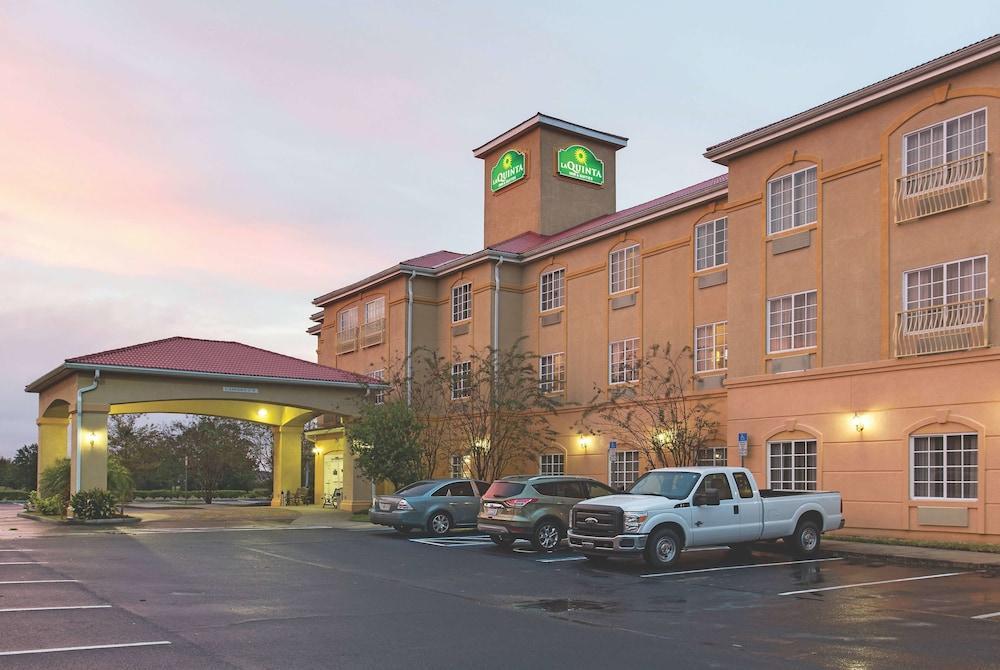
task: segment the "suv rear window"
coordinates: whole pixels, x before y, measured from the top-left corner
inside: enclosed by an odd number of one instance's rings
[[[498,480],[493,483],[487,491],[484,497],[493,498],[507,498],[521,493],[526,485],[522,483]]]

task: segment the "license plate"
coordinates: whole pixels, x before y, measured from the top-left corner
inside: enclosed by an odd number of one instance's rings
[[[379,507],[380,511],[386,512],[390,510],[391,506],[389,503],[380,502]]]
[[[497,508],[490,507],[485,509],[487,518],[493,518],[496,516],[497,512]]]

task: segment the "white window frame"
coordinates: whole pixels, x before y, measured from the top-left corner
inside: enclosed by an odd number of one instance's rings
[[[695,228],[695,272],[722,267],[728,264],[728,221],[726,216],[699,224]]]
[[[608,385],[617,385],[637,382],[639,378],[639,338],[627,338],[627,339],[611,342],[608,349]],[[616,375],[616,366],[620,366],[619,374]]]
[[[384,404],[386,389],[375,389],[373,400],[376,405]],[[371,372],[369,376],[381,382],[385,381],[384,380],[385,369],[379,369]]]
[[[905,134],[901,143],[903,174],[908,175],[941,166],[957,160],[988,151],[989,134],[988,109],[983,107],[933,123]],[[975,115],[983,113],[983,147],[981,151],[972,151],[975,147],[975,142],[964,149],[959,145],[952,149],[948,149],[949,137],[955,137],[961,139],[962,131],[949,136],[948,131],[948,125],[953,122],[957,122],[959,126],[962,118],[969,117],[975,122]],[[941,136],[939,140],[932,139],[930,144],[939,143],[942,151],[938,157],[932,154],[929,158],[922,160],[918,159],[912,166],[908,157],[911,141],[919,138],[920,134],[929,131],[933,134],[933,129],[941,127]],[[975,125],[969,132],[975,132]]]
[[[539,357],[539,388],[545,393],[561,393],[565,391],[566,385],[566,378],[565,355],[564,351],[555,353],[546,354]]]
[[[980,475],[980,443],[979,434],[975,432],[962,432],[960,433],[943,433],[910,435],[909,444],[909,470],[910,496],[911,500],[955,501],[960,502],[971,502],[979,500],[980,487],[982,483]],[[916,439],[942,438],[943,442],[943,464],[939,466],[919,466],[929,471],[933,468],[940,468],[942,476],[943,496],[919,496],[915,494],[917,481],[915,476],[916,462]],[[948,438],[960,437],[963,445],[958,451],[959,455],[971,452],[975,453],[975,463],[969,464],[962,463],[957,465],[948,463]],[[976,495],[972,497],[948,497],[948,484],[957,484],[963,487],[969,484],[974,484],[976,489]],[[958,467],[963,473],[963,478],[959,480],[949,480],[948,475],[949,467]],[[965,468],[972,468],[975,474],[975,481],[965,481],[964,476]],[[965,441],[968,437],[974,439],[976,446],[974,450],[965,448]],[[938,482],[927,479],[928,487]]]
[[[472,313],[472,282],[466,282],[452,287],[452,323],[457,323],[471,319]]]
[[[639,478],[640,451],[636,450],[621,451],[615,455],[615,460],[611,463],[609,481],[612,487],[618,487],[626,489],[633,484]]]
[[[460,479],[465,477],[466,469],[465,457],[460,454],[452,454],[450,457],[450,475],[452,479]]]
[[[802,491],[817,491],[819,486],[819,441],[810,437],[809,439],[775,440],[767,442],[767,460],[765,465],[767,469],[768,487],[772,489]],[[773,448],[779,446],[784,449],[784,445],[791,445],[792,451],[791,455],[792,461],[791,468],[786,468],[783,463],[778,469],[783,473],[787,471],[792,472],[789,480],[781,479],[776,482],[774,478],[773,457]],[[812,488],[809,488],[808,477],[804,480],[806,484],[806,488],[795,488],[798,481],[795,474],[797,469],[795,448],[799,444],[804,445],[805,453],[801,456],[807,460],[801,469],[812,470],[813,474]],[[811,444],[813,449],[814,467],[808,467],[809,448]],[[790,482],[791,489],[783,485]],[[780,454],[782,458],[786,455]]]
[[[470,397],[471,393],[471,388],[469,384],[469,379],[471,375],[471,361],[461,361],[452,364],[451,389],[451,400],[458,400]]]
[[[610,252],[609,257],[609,293],[613,295],[636,289],[640,286],[640,266],[639,244],[636,243]]]
[[[766,331],[767,353],[782,353],[814,349],[816,345],[819,321],[818,302],[818,294],[816,290],[810,290],[767,298],[766,311]],[[784,349],[772,349],[772,303],[786,299],[791,299],[791,330],[792,347]],[[814,296],[812,307],[815,312],[811,331],[808,327],[809,319],[795,320],[795,310],[804,309],[808,313],[809,306],[808,299],[810,295]],[[808,339],[809,335],[813,335],[813,343],[798,347],[793,346],[797,335]],[[805,304],[801,306],[795,306],[796,298],[805,298]],[[797,324],[803,324],[801,328],[797,330]],[[780,332],[778,339],[782,339]],[[787,311],[781,308],[782,312]]]
[[[704,324],[695,327],[694,336],[695,350],[695,373],[704,373],[722,371],[726,370],[728,366],[728,321],[720,321],[712,323]],[[721,350],[721,365],[717,364],[720,348]],[[703,357],[702,352],[708,354]],[[721,331],[721,344],[720,341],[720,329]]]
[[[817,166],[812,166],[769,180],[767,186],[767,199],[765,205],[767,209],[767,224],[768,236],[816,223],[818,219],[818,181]],[[775,216],[774,197],[780,193],[778,207],[783,210],[787,205],[790,209],[787,214],[783,211]],[[812,185],[812,193],[808,193],[810,184]],[[802,189],[801,194],[797,194],[796,189]],[[796,184],[797,179],[802,179],[802,183]],[[788,225],[784,225],[787,218]]]
[[[338,339],[342,333],[347,333],[353,330],[356,333],[358,325],[358,308],[355,304],[355,306],[340,311],[337,316],[338,330]],[[345,326],[345,320],[348,322]]]
[[[539,280],[539,306],[540,312],[546,312],[555,310],[563,307],[565,299],[565,268],[558,268],[542,273]]]
[[[972,279],[973,287],[971,291],[973,296],[964,300],[974,300],[988,297],[989,264],[988,255],[982,255],[945,262],[904,271],[902,277],[902,301],[903,311],[907,311],[927,307],[952,304],[963,301],[960,296],[968,291],[949,292],[948,284],[953,281],[961,282],[963,277],[960,273],[962,263],[970,263],[974,266],[976,261],[983,258],[985,270],[981,273],[974,272],[966,276]],[[911,302],[909,298],[911,275],[926,271],[932,271],[940,267],[942,271],[941,287],[941,296],[932,296],[928,298],[917,298]],[[918,284],[916,286],[932,286],[938,282],[932,279],[930,283]],[[975,285],[978,277],[982,278],[982,287],[978,289]],[[959,271],[957,276],[949,275],[949,268],[952,272]]]
[[[558,452],[548,453],[539,455],[539,474],[549,476],[561,476],[565,474],[565,454]]]
[[[365,324],[370,324],[385,319],[385,297],[379,297],[365,303],[364,315],[365,317]]]
[[[703,467],[726,467],[728,463],[728,448],[724,446],[716,446],[712,447],[707,447],[699,449],[696,453],[696,465]],[[706,455],[710,455],[712,458],[705,458]],[[719,457],[721,452],[721,460]]]

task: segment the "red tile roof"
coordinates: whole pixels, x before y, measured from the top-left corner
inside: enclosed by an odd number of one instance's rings
[[[490,247],[493,250],[517,254],[526,254],[546,244],[555,244],[594,231],[636,218],[646,213],[669,207],[674,204],[680,203],[698,193],[728,186],[728,174],[723,174],[620,211],[584,222],[552,235],[543,235],[533,232],[526,232]]]
[[[432,269],[444,264],[465,256],[466,254],[457,253],[445,250],[440,250],[435,252],[430,253],[411,259],[402,262],[403,265]]]
[[[320,382],[363,384],[373,382],[369,378],[339,369],[325,366],[236,342],[198,339],[182,337],[173,337],[68,359],[65,364],[138,368],[241,377],[255,377]]]

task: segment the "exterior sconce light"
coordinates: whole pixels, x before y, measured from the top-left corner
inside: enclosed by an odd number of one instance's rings
[[[91,431],[88,435],[89,445],[92,449],[95,445],[97,440],[97,436],[95,432]]]
[[[592,440],[591,436],[587,435],[578,435],[578,443],[582,450],[586,451],[589,447]]]
[[[263,408],[259,408],[256,413],[257,417],[262,419],[267,417],[267,413],[268,415],[267,409]]]
[[[867,422],[865,416],[859,413],[855,413],[852,419],[852,424],[856,431],[859,433],[863,432],[866,426]]]
[[[312,451],[314,455],[319,455],[321,452],[321,448],[317,446],[318,447],[314,447]]]

